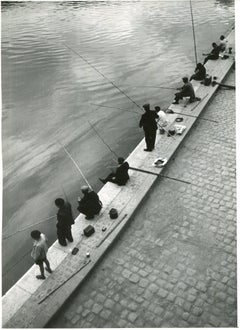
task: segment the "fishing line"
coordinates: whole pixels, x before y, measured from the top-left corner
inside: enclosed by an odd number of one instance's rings
[[[47,218],[46,219],[41,221],[28,226],[18,230],[15,232],[11,234],[10,234],[7,236],[2,237],[3,241],[5,239],[7,239],[13,236],[18,233],[26,230],[32,227],[42,223],[48,221],[49,219],[56,218],[56,215],[52,216],[51,216]]]
[[[65,152],[72,161],[75,166],[88,186],[91,190],[93,190],[91,186],[88,181],[84,175],[82,171],[76,162],[66,148],[60,141],[57,142],[61,145]]]
[[[140,109],[141,109],[142,112],[144,110],[130,97],[122,90],[112,81],[107,77],[92,64],[86,59],[76,51],[65,43],[63,43],[65,46],[77,55],[92,68],[99,74],[107,80],[113,86],[121,93],[126,97]]]
[[[103,139],[92,124],[91,124],[89,120],[88,122],[91,127],[95,132],[97,135],[108,149],[113,153],[116,158],[120,158],[119,157],[111,148]]]
[[[111,108],[120,110],[130,113],[128,112],[133,112],[139,115],[139,112],[134,111],[130,110],[126,110],[121,108],[110,106],[103,105],[92,103],[89,104],[97,106],[99,107],[96,109],[94,110],[96,110],[100,107]]]

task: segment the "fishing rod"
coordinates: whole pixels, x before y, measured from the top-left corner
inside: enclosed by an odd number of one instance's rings
[[[84,175],[82,171],[76,162],[66,148],[60,141],[57,142],[61,145],[65,152],[72,161],[75,166],[88,186],[91,190],[93,190],[91,186],[88,181]]]
[[[191,0],[189,0],[190,2],[190,6],[191,18],[192,24],[193,38],[194,44],[195,60],[197,66],[198,61],[197,60],[197,55],[196,44],[195,31],[194,24],[193,13],[192,8],[192,4]]]
[[[134,111],[130,110],[126,110],[121,108],[110,106],[103,105],[92,103],[89,104],[94,105],[100,107],[111,108],[120,110],[130,113],[128,112],[133,112],[139,115],[139,112]]]
[[[177,90],[177,88],[170,87],[156,86],[146,85],[148,86],[142,85],[136,85],[138,86],[133,86],[134,88],[137,87],[144,87],[151,88],[162,89],[173,90]]]
[[[144,110],[130,97],[122,90],[112,81],[107,77],[99,70],[92,64],[86,59],[76,51],[65,43],[63,43],[65,46],[77,55],[92,68],[99,74],[103,77],[113,86],[121,93],[126,97],[140,109],[141,109],[142,112]]]
[[[116,158],[120,157],[111,149],[111,148],[103,139],[97,131],[93,125],[94,124],[89,123],[91,122],[89,120],[88,122],[91,127],[95,132],[97,135],[109,150],[113,153]]]
[[[138,168],[132,167],[130,165],[129,169],[137,171],[144,173],[151,174],[157,176],[158,176],[169,179],[180,182],[187,184],[191,184],[192,183],[184,180],[183,180],[175,178],[170,177],[165,175],[160,174],[146,170],[143,170]]]
[[[52,216],[51,216],[41,221],[28,226],[24,228],[20,229],[13,233],[7,236],[2,237],[3,241],[5,239],[7,239],[13,236],[18,233],[26,230],[32,227],[42,223],[48,221],[49,219],[56,218],[56,215]]]

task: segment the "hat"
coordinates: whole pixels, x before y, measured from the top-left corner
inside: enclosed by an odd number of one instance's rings
[[[82,186],[81,189],[82,192],[88,192],[89,188],[88,186]]]

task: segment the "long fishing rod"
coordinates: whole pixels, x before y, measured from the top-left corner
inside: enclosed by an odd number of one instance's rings
[[[135,87],[144,87],[151,88],[162,89],[173,90],[177,90],[177,88],[169,87],[157,86],[153,86],[147,85],[149,86],[145,85],[147,86],[143,85],[138,85],[136,86],[132,86]]]
[[[191,0],[190,1],[190,6],[191,18],[192,24],[193,38],[194,44],[195,60],[197,66],[198,61],[197,60],[197,55],[196,44],[195,31],[194,24],[193,13],[192,8],[192,4]]]
[[[137,171],[148,174],[152,174],[153,175],[158,176],[169,179],[180,182],[187,184],[191,184],[192,183],[184,180],[183,180],[175,178],[170,177],[165,175],[160,174],[146,170],[143,170],[138,168],[132,167],[130,165],[129,169]]]
[[[13,236],[18,233],[26,230],[32,227],[42,223],[48,221],[49,219],[56,218],[56,215],[52,216],[51,216],[41,221],[28,226],[18,230],[17,231],[13,233],[8,235],[9,236],[4,236],[2,237],[3,241],[5,239],[7,239]]]
[[[92,103],[89,104],[94,105],[100,107],[109,108],[116,109],[128,112],[129,114],[129,112],[133,112],[139,115],[139,112],[138,112],[131,110],[126,110],[121,108],[110,106],[103,105]]]
[[[65,152],[72,161],[75,166],[81,175],[88,186],[91,190],[93,190],[91,186],[88,181],[84,175],[82,171],[76,162],[66,148],[60,141],[57,142],[61,145]]]
[[[91,122],[89,120],[88,122],[91,127],[95,132],[97,135],[108,149],[113,153],[116,158],[120,157],[111,149],[111,148],[103,139],[97,131],[93,125],[94,124],[89,123]]]
[[[99,74],[103,77],[113,86],[126,97],[140,109],[141,109],[142,112],[144,110],[130,97],[122,90],[112,81],[101,72],[92,64],[86,59],[76,51],[69,46],[65,43],[63,43],[65,46],[77,55],[85,62],[91,67]]]

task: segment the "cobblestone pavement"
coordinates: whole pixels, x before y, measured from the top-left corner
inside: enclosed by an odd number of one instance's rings
[[[191,186],[166,179],[159,179],[148,196],[118,240],[89,277],[47,326],[59,328],[140,327],[237,327],[236,250],[236,218],[235,117],[235,91],[220,89],[204,113],[201,117],[218,120],[218,124],[209,121],[199,120],[179,149],[164,174],[192,182]],[[234,84],[234,72],[230,72],[226,84]]]

